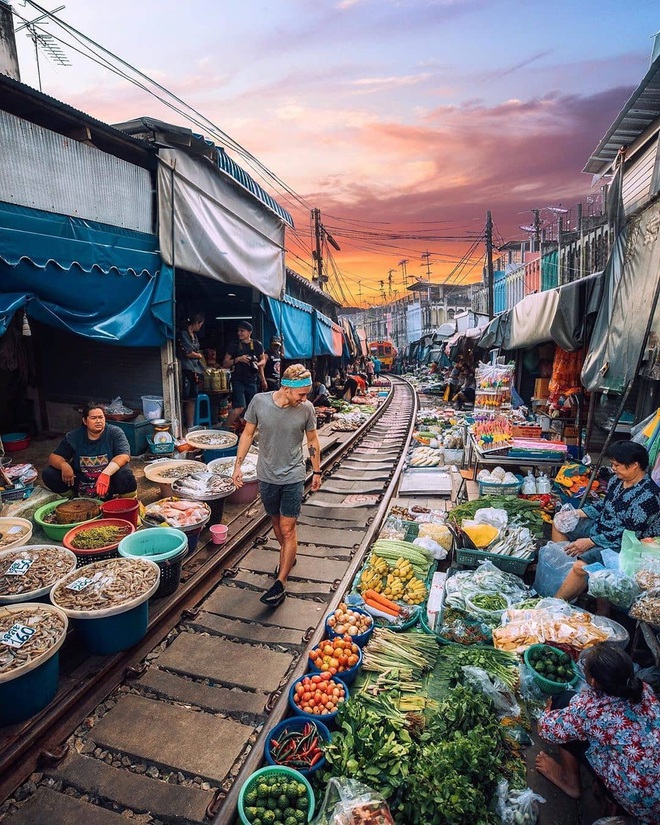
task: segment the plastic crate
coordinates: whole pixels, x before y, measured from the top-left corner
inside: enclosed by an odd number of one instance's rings
[[[571,668],[574,674],[571,680],[564,682],[557,682],[549,679],[534,669],[531,663],[530,656],[531,652],[538,649],[551,648],[561,653],[564,652],[553,645],[535,644],[525,650],[523,656],[525,663],[533,675],[533,680],[545,694],[556,695],[572,688],[577,684],[580,674],[574,662],[571,662]]]
[[[522,558],[466,548],[456,548],[456,562],[461,565],[471,568],[476,568],[481,561],[486,560],[490,561],[502,571],[522,576],[524,575],[530,563],[534,562],[536,554],[528,558]]]
[[[174,441],[162,443],[163,444],[155,444],[151,436],[147,436],[146,438],[150,453],[156,455],[172,455],[174,451],[175,447]]]
[[[490,482],[479,481],[479,495],[482,496],[492,495],[509,496],[517,496],[522,488],[523,484],[523,478],[517,474],[518,482],[515,484],[502,484]]]

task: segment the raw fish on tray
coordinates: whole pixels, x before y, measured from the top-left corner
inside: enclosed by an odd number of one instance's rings
[[[164,499],[148,506],[145,511],[145,519],[154,523],[165,522],[170,526],[176,528],[191,527],[203,523],[208,519],[210,512],[208,506],[202,502],[174,499]]]

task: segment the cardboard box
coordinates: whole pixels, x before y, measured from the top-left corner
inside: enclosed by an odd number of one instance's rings
[[[540,378],[535,380],[534,397],[539,399],[543,398],[544,399],[549,396],[549,387],[550,379],[542,379]]]
[[[535,439],[541,439],[542,435],[542,428],[540,424],[525,424],[523,425],[513,425],[512,432],[514,438]]]
[[[564,428],[564,436],[567,438],[578,438],[578,429],[576,426],[566,425]]]

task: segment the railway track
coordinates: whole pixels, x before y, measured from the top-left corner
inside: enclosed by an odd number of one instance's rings
[[[234,539],[220,554],[209,545],[191,559],[177,594],[151,608],[149,633],[137,647],[112,657],[90,657],[74,650],[69,655],[61,689],[50,707],[27,724],[0,734],[0,821],[9,825],[120,825],[128,820],[143,825],[174,823],[233,823],[241,780],[260,765],[267,732],[287,713],[288,684],[306,669],[307,651],[323,637],[323,617],[336,606],[354,576],[386,513],[412,432],[417,401],[409,384],[393,377],[391,394],[379,411],[351,439],[323,459],[324,482],[320,492],[306,498],[298,525],[299,554],[288,585],[288,599],[274,611],[262,606],[258,596],[270,586],[280,550],[261,508],[251,507],[232,524]]]

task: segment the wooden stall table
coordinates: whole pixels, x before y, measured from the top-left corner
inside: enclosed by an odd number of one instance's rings
[[[496,466],[509,467],[513,466],[519,467],[559,468],[568,457],[569,453],[558,453],[556,458],[513,457],[508,455],[509,447],[504,447],[500,450],[495,450],[484,452],[478,445],[472,433],[468,433],[468,454],[465,460],[471,465],[474,460],[472,475],[472,480],[476,480],[479,470],[484,467]]]

